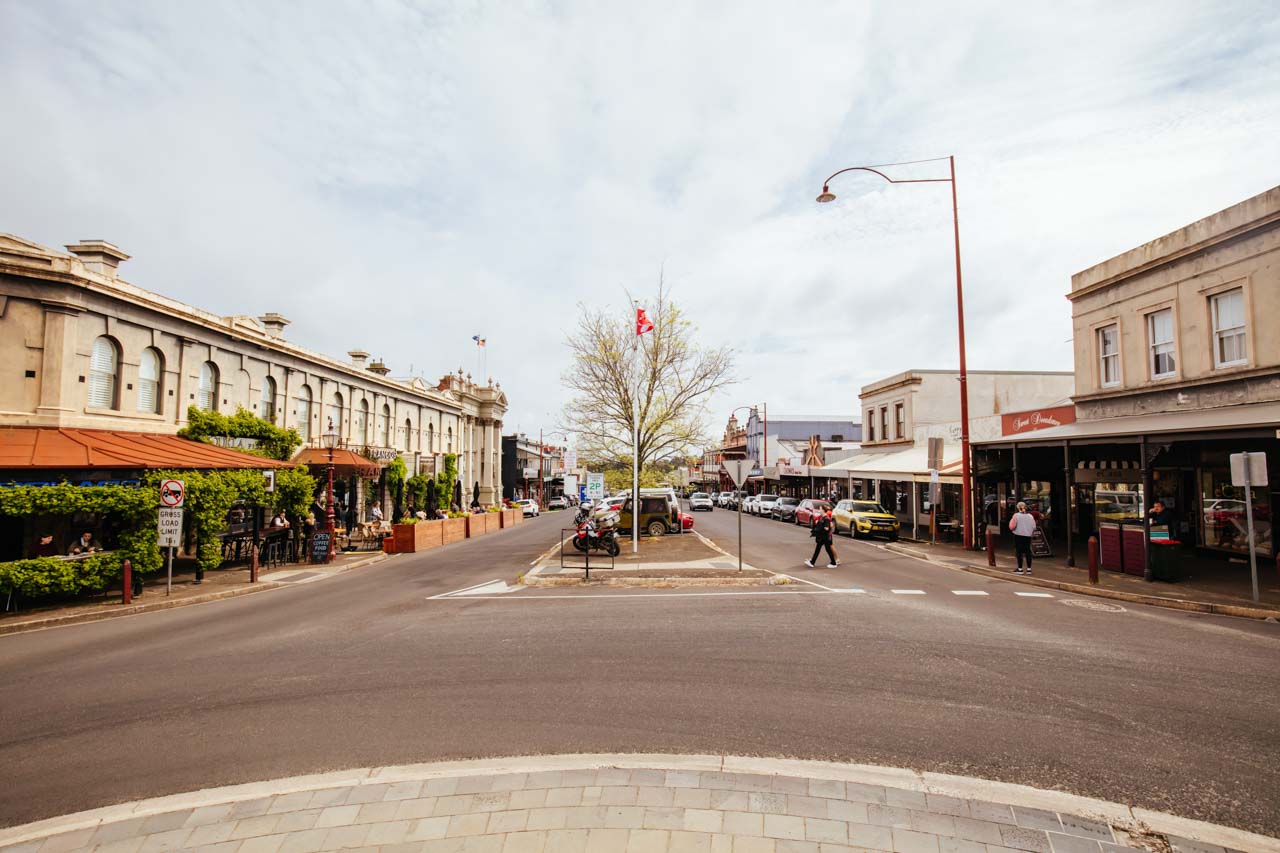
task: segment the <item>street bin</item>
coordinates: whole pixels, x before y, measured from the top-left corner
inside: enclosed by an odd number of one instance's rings
[[[1185,580],[1186,575],[1182,564],[1180,542],[1176,540],[1162,540],[1152,539],[1150,543],[1151,549],[1151,570],[1153,579],[1168,582],[1174,582]]]

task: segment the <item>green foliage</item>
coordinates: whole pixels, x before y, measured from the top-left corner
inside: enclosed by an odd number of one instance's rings
[[[457,454],[445,454],[443,469],[437,477],[437,495],[440,505],[447,507],[452,506],[455,486],[458,479]]]
[[[272,509],[276,511],[284,511],[291,519],[298,520],[305,518],[317,487],[317,479],[310,475],[305,465],[279,469],[276,473],[276,489]]]
[[[427,504],[428,494],[434,494],[435,488],[435,479],[422,474],[418,474],[405,480],[405,485],[408,501],[418,508],[424,508]]]
[[[402,457],[397,455],[383,471],[385,482],[394,502],[398,504],[402,502],[404,497],[403,490],[407,474],[407,469]]]
[[[606,487],[611,493],[623,490],[630,490],[632,486],[632,473],[630,468],[613,467],[604,471]],[[640,472],[640,488],[655,488],[661,486],[665,480],[665,474],[652,465],[644,465]]]
[[[122,575],[123,550],[107,554],[94,555],[81,560],[61,560],[50,557],[29,559],[0,563],[0,589],[16,591],[30,598],[35,598],[53,595],[72,595],[83,592],[103,590]]]
[[[180,437],[212,444],[210,436],[222,436],[256,439],[258,443],[256,450],[244,451],[268,458],[287,461],[302,443],[302,439],[294,428],[283,429],[260,418],[242,407],[238,407],[235,415],[227,416],[215,411],[203,411],[194,406],[190,406],[187,413],[188,425],[177,433]]]

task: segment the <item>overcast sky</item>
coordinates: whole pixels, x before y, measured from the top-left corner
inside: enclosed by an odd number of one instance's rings
[[[1275,185],[1280,177],[1280,18],[1274,2],[1035,3],[573,2],[68,2],[0,0],[0,229],[56,248],[82,238],[106,238],[134,256],[120,272],[128,281],[221,314],[285,313],[291,339],[336,356],[359,347],[387,360],[397,375],[479,369],[472,334],[488,338],[488,370],[510,396],[507,430],[554,426],[567,356],[561,341],[581,301],[626,309],[625,292],[652,293],[661,268],[707,344],[736,347],[738,383],[713,403],[712,432],[734,406],[767,399],[771,415],[856,415],[859,386],[909,368],[953,368],[958,364],[948,184],[889,185],[859,172],[836,179],[836,204],[813,203],[824,177],[841,167],[956,155],[970,368],[1071,369],[1070,274]],[[894,173],[944,177],[946,162]]]

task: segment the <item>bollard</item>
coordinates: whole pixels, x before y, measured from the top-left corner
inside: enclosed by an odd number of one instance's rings
[[[986,549],[988,565],[992,567],[996,567],[996,557],[995,553],[996,541],[996,533],[993,525],[988,525],[986,532]]]
[[[123,564],[122,591],[122,604],[127,605],[131,604],[133,592],[132,568],[130,559],[124,559]]]
[[[1088,540],[1088,571],[1089,583],[1095,585],[1099,583],[1098,567],[1099,557],[1099,545],[1097,536],[1090,536]]]

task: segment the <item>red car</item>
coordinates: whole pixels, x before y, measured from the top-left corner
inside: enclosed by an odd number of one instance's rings
[[[694,527],[694,519],[692,515],[688,513],[681,512],[680,514],[681,527],[682,531],[692,530]]]
[[[811,499],[805,499],[797,506],[794,516],[795,524],[804,524],[811,527],[815,525],[817,520],[831,508],[830,502],[825,500]]]

